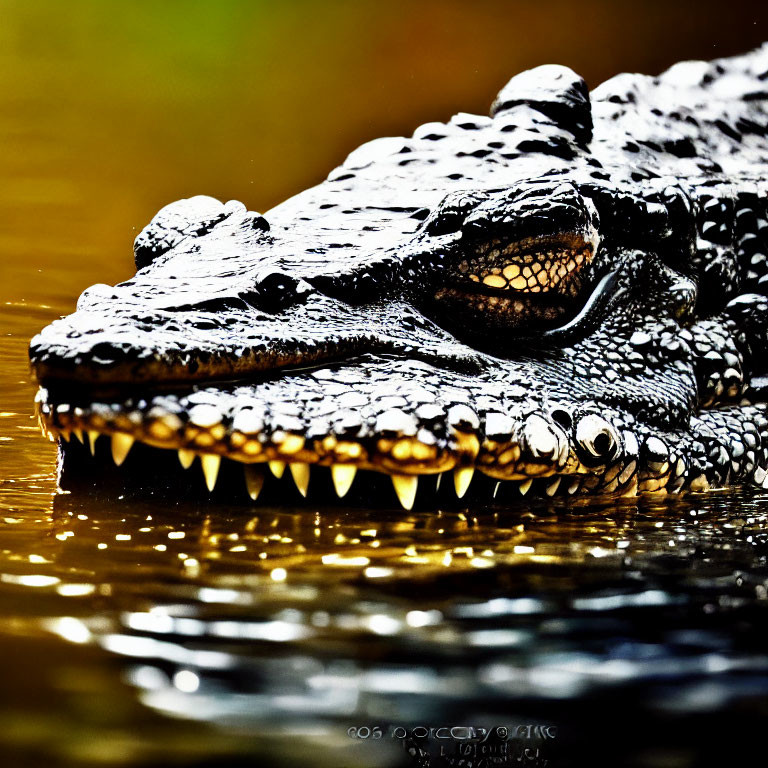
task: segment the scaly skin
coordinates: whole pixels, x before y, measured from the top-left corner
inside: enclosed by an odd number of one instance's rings
[[[67,441],[72,433],[111,434],[113,455],[120,464],[134,441],[176,451],[186,467],[199,455],[208,488],[214,487],[221,457],[244,464],[247,490],[254,498],[262,487],[265,461],[279,475],[288,462],[301,493],[307,494],[311,464],[330,466],[337,491],[343,496],[359,468],[389,474],[403,506],[413,505],[419,476],[454,470],[456,495],[463,496],[475,472],[548,495],[697,490],[728,484],[768,485],[768,428],[763,381],[768,325],[768,46],[738,58],[678,64],[659,77],[619,75],[589,94],[582,79],[566,67],[542,67],[517,75],[500,93],[489,117],[463,114],[418,128],[412,138],[380,139],[357,149],[326,181],[262,215],[202,196],[166,206],[135,240],[137,275],[119,286],[93,286],[82,295],[76,313],[46,327],[30,344],[31,363],[41,385],[38,401],[43,428],[61,439],[64,472],[83,458]]]

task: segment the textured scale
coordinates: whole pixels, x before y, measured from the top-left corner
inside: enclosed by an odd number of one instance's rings
[[[547,65],[518,75],[500,92],[488,117],[465,114],[419,127],[410,138],[383,138],[357,148],[327,180],[261,215],[202,196],[164,207],[135,241],[137,275],[119,286],[94,286],[82,295],[76,313],[45,328],[31,343],[30,356],[42,388],[38,398],[44,428],[65,437],[75,429],[127,435],[152,446],[225,457],[247,464],[288,461],[304,495],[311,465],[341,465],[388,473],[412,505],[414,485],[398,478],[457,469],[456,494],[465,494],[474,468],[491,477],[552,494],[698,490],[733,482],[768,486],[768,428],[764,404],[768,302],[768,46],[737,58],[678,64],[658,77],[621,74],[589,93],[582,79],[566,67]],[[355,474],[351,469],[333,472],[345,494]],[[249,475],[249,494],[260,484]]]

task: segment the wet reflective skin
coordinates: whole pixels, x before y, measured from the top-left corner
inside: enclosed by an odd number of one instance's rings
[[[46,2],[13,6],[0,25],[0,424],[0,763],[11,766],[322,766],[402,765],[406,751],[392,728],[544,724],[554,736],[532,743],[552,765],[631,766],[738,764],[741,755],[765,749],[768,609],[767,495],[722,492],[606,503],[538,502],[506,497],[412,512],[401,510],[393,491],[376,511],[358,505],[322,504],[306,507],[291,475],[268,478],[255,509],[244,491],[237,503],[200,501],[207,495],[200,470],[184,501],[55,492],[56,447],[41,437],[31,406],[35,391],[26,366],[28,341],[41,327],[70,312],[83,285],[117,282],[132,274],[129,243],[164,202],[204,191],[263,210],[317,180],[351,148],[384,132],[404,133],[426,120],[465,109],[484,111],[493,92],[513,73],[546,59],[567,62],[595,84],[619,69],[657,72],[683,57],[706,57],[730,24],[736,32],[729,54],[749,49],[756,10],[732,7],[728,18],[664,4],[663,22],[632,11],[633,36],[626,38],[627,18],[596,26],[580,5],[552,2],[541,19],[528,9],[503,18],[491,4],[419,9],[388,3],[387,26],[344,4],[324,26],[313,15],[262,17],[259,5],[220,4],[210,18],[192,4],[150,25],[115,4],[107,15],[72,1],[65,15]],[[328,47],[323,36],[348,35],[366,55],[360,77],[382,87],[372,95],[353,81],[349,44]],[[251,56],[279,62],[289,31],[296,69],[258,70]],[[349,727],[381,725],[387,737],[378,740],[349,737]],[[417,49],[426,57],[416,77],[411,60],[392,53]],[[391,129],[391,112],[402,104],[412,111]],[[553,12],[569,33],[552,37]],[[628,62],[614,60],[617,37]],[[686,46],[685,32],[708,43]],[[717,37],[701,31],[719,19]]]
[[[138,478],[163,463],[166,488],[178,487],[197,457],[209,493],[224,487],[258,500],[268,467],[279,479],[287,466],[304,498],[328,466],[339,499],[355,485],[373,489],[369,474],[389,480],[403,508],[410,510],[434,477],[452,473],[456,499],[479,504],[485,496],[466,496],[477,473],[519,496],[632,495],[663,490],[673,494],[739,485],[768,489],[768,435],[763,350],[768,340],[768,92],[760,89],[768,71],[768,43],[740,56],[677,63],[659,75],[618,74],[592,90],[574,70],[550,63],[515,75],[498,94],[487,117],[460,112],[445,122],[427,122],[405,137],[378,138],[354,150],[325,180],[260,215],[240,203],[199,195],[167,204],[134,240],[136,276],[113,286],[98,283],[82,292],[74,313],[47,326],[30,341],[30,362],[41,387],[36,397],[42,430],[61,441],[60,486],[71,491],[130,459]],[[223,460],[240,466],[239,480],[218,483]],[[95,445],[102,436],[112,443],[108,469]],[[79,448],[87,439],[96,462]]]

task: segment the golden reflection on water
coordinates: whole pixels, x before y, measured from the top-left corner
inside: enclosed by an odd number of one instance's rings
[[[4,1],[0,31],[0,754],[7,765],[141,765],[225,760],[267,764],[392,765],[399,753],[390,741],[374,749],[346,737],[349,724],[532,718],[569,723],[617,712],[610,693],[623,684],[641,686],[620,698],[623,713],[721,712],[765,686],[765,659],[758,630],[766,606],[766,499],[739,494],[609,505],[422,512],[175,505],[56,494],[55,447],[42,438],[32,417],[33,387],[26,364],[27,341],[42,326],[73,309],[77,295],[92,282],[116,282],[132,275],[131,240],[161,205],[201,191],[263,210],[319,179],[359,143],[463,110],[482,112],[511,73],[555,59],[570,64],[595,84],[617,70],[656,71],[682,57],[736,52],[760,41],[765,10],[731,4],[727,20],[712,12],[720,3],[674,4],[567,3],[269,4],[256,2],[111,4]]]

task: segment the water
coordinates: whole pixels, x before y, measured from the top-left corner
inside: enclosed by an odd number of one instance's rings
[[[711,753],[712,740],[701,740],[702,721],[732,734],[738,745],[765,721],[768,678],[765,632],[768,615],[768,505],[763,495],[713,494],[677,502],[649,501],[619,505],[416,514],[384,510],[196,508],[53,496],[50,475],[43,470],[4,486],[0,563],[2,712],[0,734],[4,749],[63,764],[145,764],[166,755],[193,766],[215,754],[244,760],[269,753],[286,764],[392,765],[401,758],[396,726],[547,726],[555,737],[535,744],[556,765],[579,765],[586,750],[594,750],[594,764],[618,764],[634,755],[638,766],[654,764],[659,755],[676,755],[684,766]],[[348,728],[379,725],[386,737],[375,741],[349,738]]]
[[[565,20],[549,35],[550,17],[522,5],[501,24],[495,4],[407,10],[395,3],[377,14],[342,4],[324,13],[231,1],[214,14],[203,4],[100,8],[100,4],[4,3],[0,39],[0,556],[0,752],[4,766],[283,765],[390,766],[404,763],[408,747],[473,761],[469,727],[491,731],[483,746],[498,764],[677,766],[737,763],[768,725],[768,552],[766,495],[734,492],[632,502],[420,512],[163,504],[56,494],[55,449],[36,430],[26,358],[27,339],[46,323],[72,310],[78,292],[93,282],[115,282],[131,275],[130,241],[155,210],[167,201],[200,191],[243,199],[260,211],[312,182],[363,140],[461,110],[483,110],[507,74],[541,61],[566,60],[597,82],[615,69],[656,70],[680,57],[745,49],[762,37],[737,3],[727,21],[671,7],[686,23],[656,24],[654,12],[636,19],[622,59],[609,44],[627,22],[618,11],[597,28],[564,2],[547,6]],[[507,37],[525,21],[530,32],[509,46]],[[507,727],[506,754],[494,727]],[[290,47],[291,66],[280,57]]]

